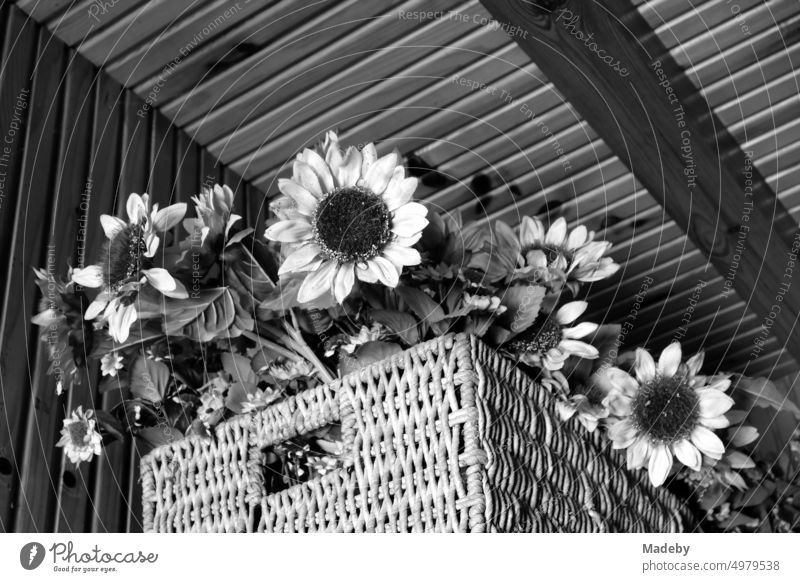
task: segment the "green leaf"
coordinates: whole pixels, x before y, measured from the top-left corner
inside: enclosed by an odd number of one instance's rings
[[[396,354],[403,352],[402,348],[395,343],[382,341],[372,341],[364,343],[354,352],[354,357],[359,367],[365,367],[371,364],[387,359]]]
[[[160,329],[152,329],[137,325],[131,327],[129,336],[127,340],[120,344],[116,343],[106,334],[94,333],[94,345],[90,357],[97,359],[114,350],[123,350],[129,347],[143,343],[148,343],[165,335]]]
[[[248,401],[248,395],[255,395],[258,391],[258,389],[254,383],[240,382],[235,382],[229,386],[225,401],[225,406],[236,414],[241,414],[244,412],[242,405]]]
[[[223,352],[220,357],[223,368],[233,379],[234,382],[242,382],[256,384],[258,380],[255,373],[252,368],[250,359],[242,355],[229,352]]]
[[[743,500],[742,507],[751,507],[759,505],[767,501],[775,490],[775,484],[769,481],[766,481],[754,487],[743,495]]]
[[[521,333],[530,327],[537,320],[546,291],[544,287],[536,285],[518,285],[507,288],[501,298],[501,304],[508,309],[503,315],[503,320],[506,328],[510,329],[512,336]]]
[[[135,361],[130,372],[130,384],[132,396],[151,402],[160,402],[163,398],[165,394],[171,378],[170,369],[164,363],[151,360],[143,356],[139,356]]]
[[[124,440],[124,427],[120,420],[115,417],[107,411],[98,409],[94,412],[99,426],[103,428],[110,436],[117,440]]]
[[[404,286],[398,286],[395,291],[408,305],[413,312],[423,321],[429,323],[435,323],[444,319],[447,316],[441,306],[429,296],[421,290],[412,287]]]
[[[164,445],[173,443],[183,438],[179,432],[169,426],[163,425],[165,426],[159,426],[143,428],[138,431],[137,436],[141,438],[150,445],[155,448]]]
[[[790,386],[782,382],[780,387],[766,378],[750,378],[741,376],[732,391],[735,399],[742,397],[749,401],[752,405],[765,408],[772,408],[778,411],[787,411],[800,420],[800,409],[789,397]]]
[[[411,345],[418,343],[420,338],[416,320],[413,316],[406,313],[378,309],[369,312],[370,317],[376,322],[383,324],[393,332],[401,337],[406,344]]]

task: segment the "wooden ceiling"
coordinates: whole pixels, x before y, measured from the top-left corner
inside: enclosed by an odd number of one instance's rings
[[[798,366],[771,337],[763,354],[748,364],[760,321],[735,294],[723,295],[724,275],[716,272],[680,229],[506,33],[482,22],[490,17],[478,0],[386,0],[251,1],[119,0],[115,2],[18,0],[18,5],[58,36],[158,109],[216,156],[269,195],[276,194],[276,180],[296,151],[320,138],[329,129],[338,129],[348,143],[379,142],[379,149],[414,154],[439,171],[428,175],[418,194],[437,207],[485,220],[501,218],[514,224],[524,214],[558,213],[590,227],[615,244],[613,255],[627,266],[621,274],[590,289],[595,320],[622,321],[638,304],[637,323],[625,341],[660,348],[674,338],[688,312],[687,350],[702,346],[727,368],[780,377]],[[800,61],[800,4],[795,0],[739,0],[734,5],[725,0],[635,0],[638,9],[745,151],[752,151],[754,163],[796,219],[800,218],[800,138],[798,68]],[[447,18],[411,18],[409,12],[445,11]],[[635,298],[647,276],[655,281],[640,305]],[[250,200],[254,212],[265,218],[265,201]],[[487,86],[484,90],[458,82],[461,78]]]

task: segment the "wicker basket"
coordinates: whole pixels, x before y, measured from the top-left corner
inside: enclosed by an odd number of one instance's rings
[[[680,501],[666,491],[651,488],[644,471],[633,473],[624,469],[624,457],[601,441],[597,431],[590,436],[577,421],[562,422],[557,416],[553,397],[507,360],[496,355],[478,339],[464,335],[448,335],[423,344],[326,385],[322,385],[252,415],[243,415],[217,427],[214,439],[190,438],[156,449],[142,459],[144,530],[163,532],[196,531],[224,532],[397,531],[528,532],[681,531],[685,524]],[[341,423],[346,453],[343,467],[316,479],[269,495],[264,488],[264,448],[332,423]]]

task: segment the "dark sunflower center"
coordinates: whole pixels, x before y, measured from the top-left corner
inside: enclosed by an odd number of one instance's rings
[[[327,258],[342,262],[363,262],[377,255],[391,239],[390,213],[386,204],[380,197],[365,189],[357,187],[338,189],[331,193],[319,204],[313,222],[313,229],[316,241]]]
[[[82,421],[74,422],[68,425],[68,430],[71,442],[75,445],[81,445],[85,443],[85,438],[88,433],[88,427],[86,422]]]
[[[105,263],[104,267],[106,285],[111,289],[117,288],[124,283],[138,275],[142,268],[143,256],[147,249],[144,239],[144,232],[141,226],[135,225],[129,225],[115,235],[113,239],[107,242],[106,250],[104,254]]]
[[[698,398],[694,390],[687,385],[683,376],[668,378],[658,376],[640,388],[632,404],[634,422],[641,431],[649,435],[653,440],[665,443],[669,443],[688,437],[696,425],[699,414],[698,405]]]
[[[543,324],[525,332],[516,338],[511,343],[511,347],[513,351],[520,353],[543,354],[553,348],[557,347],[562,338],[562,332],[560,327],[556,324],[548,321]]]

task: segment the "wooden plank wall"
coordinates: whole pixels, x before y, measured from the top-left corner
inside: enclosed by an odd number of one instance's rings
[[[260,199],[256,192],[153,109],[142,114],[144,102],[53,36],[16,7],[6,2],[0,6],[0,297],[0,531],[46,532],[53,531],[141,531],[138,474],[139,451],[133,441],[110,444],[102,458],[75,468],[55,446],[65,413],[77,406],[111,405],[122,397],[119,393],[97,393],[98,369],[91,370],[88,382],[58,397],[54,380],[46,374],[49,362],[37,328],[29,322],[38,309],[40,295],[34,283],[33,267],[44,267],[49,260],[58,274],[64,277],[68,261],[75,265],[92,262],[103,236],[98,220],[101,213],[123,214],[127,193],[148,191],[161,204],[188,200],[204,184],[226,181],[236,191],[240,211],[246,207],[245,198]]]

